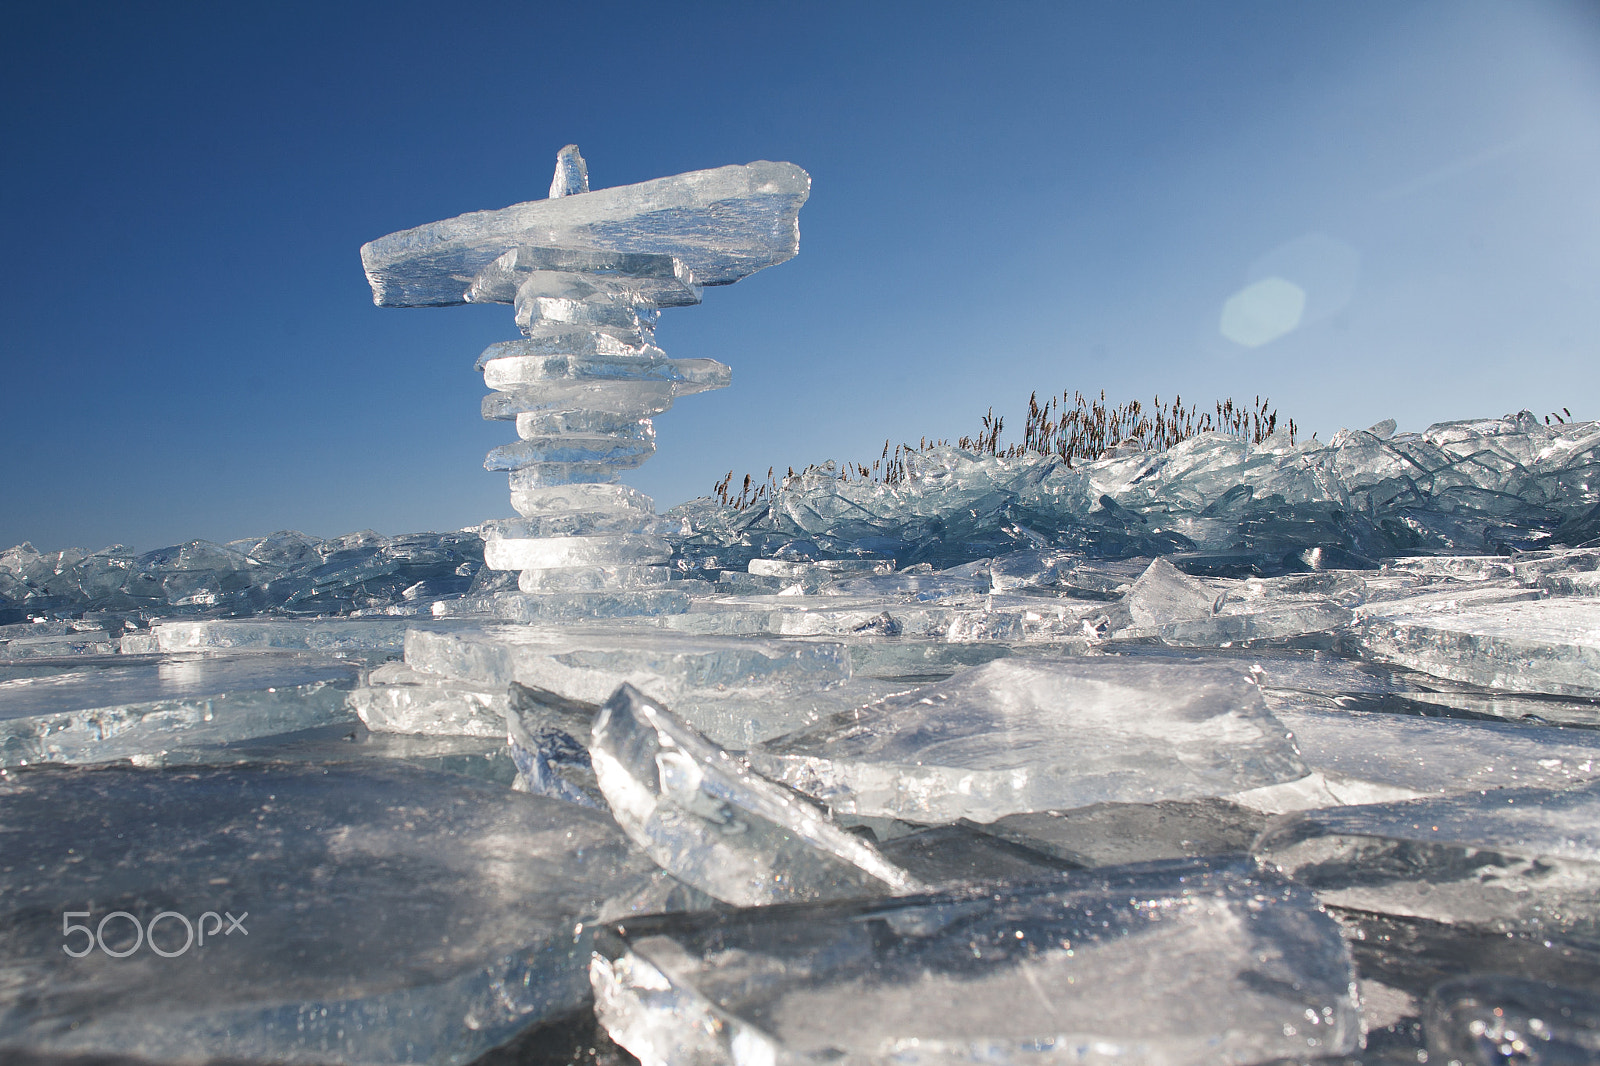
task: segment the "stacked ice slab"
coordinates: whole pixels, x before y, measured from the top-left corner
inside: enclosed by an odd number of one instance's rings
[[[474,213],[385,236],[362,247],[363,263],[378,306],[407,307],[479,303],[511,303],[524,339],[490,345],[477,362],[491,391],[482,404],[485,419],[514,420],[519,440],[491,451],[485,467],[509,473],[512,505],[521,517],[494,523],[485,532],[487,566],[520,572],[521,593],[539,595],[541,607],[521,612],[537,616],[657,613],[685,607],[667,588],[671,545],[650,531],[655,509],[650,498],[615,482],[656,450],[652,417],[670,407],[676,397],[729,385],[729,367],[708,359],[671,359],[653,343],[659,309],[700,303],[703,286],[725,285],[794,256],[798,249],[798,212],[809,194],[810,176],[794,164],[759,161],[590,192],[586,164],[575,145],[560,151],[549,199]]]

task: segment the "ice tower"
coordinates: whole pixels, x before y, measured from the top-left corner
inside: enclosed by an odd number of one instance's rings
[[[362,261],[378,306],[413,307],[481,303],[511,304],[524,339],[490,345],[477,362],[491,391],[482,404],[485,419],[514,420],[519,440],[491,450],[484,466],[509,473],[512,506],[521,518],[498,521],[486,531],[486,562],[492,569],[520,571],[520,596],[499,601],[506,614],[533,619],[669,612],[686,607],[686,597],[668,588],[670,545],[649,531],[655,508],[651,498],[616,482],[655,453],[653,416],[669,408],[677,397],[729,385],[730,369],[711,359],[671,359],[652,342],[660,308],[699,304],[703,286],[727,285],[798,254],[798,212],[809,194],[810,175],[791,163],[756,161],[590,192],[586,164],[575,145],[560,151],[548,199],[463,215],[386,236],[362,246]]]

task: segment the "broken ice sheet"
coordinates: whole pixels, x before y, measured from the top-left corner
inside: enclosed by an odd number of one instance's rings
[[[415,630],[445,630],[475,627],[476,623],[428,618],[371,616],[294,619],[264,617],[157,622],[150,630],[161,652],[270,651],[313,651],[342,656],[356,656],[380,662],[401,652],[408,633]]]
[[[1164,559],[1156,559],[1130,588],[1112,619],[1125,612],[1132,625],[1116,634],[1125,638],[1153,637],[1175,646],[1223,646],[1240,642],[1276,640],[1330,631],[1350,623],[1352,616],[1346,604],[1361,602],[1362,580],[1332,572],[1265,580],[1229,581],[1217,579],[1208,584],[1187,575]]]
[[[1566,938],[1548,931],[1495,931],[1480,927],[1330,907],[1329,912],[1342,926],[1357,967],[1369,1029],[1369,1051],[1386,1038],[1401,1037],[1414,1048],[1422,1044],[1421,1018],[1428,993],[1442,984],[1466,977],[1490,975],[1555,983],[1600,993],[1600,946],[1591,940]],[[1377,1034],[1370,1030],[1400,1022],[1389,1034]]]
[[[1561,789],[1600,779],[1600,732],[1539,725],[1457,720],[1371,712],[1278,708],[1274,711],[1294,735],[1299,752],[1309,768],[1325,774],[1411,790],[1417,793],[1439,793],[1521,786]]]
[[[1099,871],[995,890],[978,888],[911,897],[634,919],[601,930],[591,971],[598,1015],[613,1039],[649,1063],[841,1062],[855,1064],[987,1062],[1158,1063],[1168,1066],[1239,1064],[1351,1052],[1359,1045],[1360,1023],[1349,956],[1337,928],[1305,890],[1242,867],[1193,863]]]
[[[1067,809],[1105,802],[1139,802],[1223,795],[1302,777],[1306,772],[1283,726],[1268,712],[1248,674],[1235,668],[1091,659],[1057,662],[1013,658],[993,661],[939,683],[837,715],[811,728],[769,742],[748,753],[753,766],[844,813],[894,817],[916,822],[991,821],[1013,813]]]
[[[900,892],[916,889],[916,882],[863,840],[833,823],[826,813],[805,798],[758,775],[632,685],[622,685],[594,720],[590,755],[599,786],[621,828],[662,867],[678,879],[718,899],[743,906]]]
[[[1291,638],[1328,633],[1346,626],[1352,619],[1351,612],[1343,606],[1319,597],[1307,597],[1298,602],[1279,602],[1257,608],[1252,605],[1227,604],[1218,613],[1205,618],[1169,622],[1158,626],[1127,631],[1117,636],[1154,636],[1171,646],[1212,647],[1256,641],[1281,641]]]
[[[1515,788],[1390,803],[1334,808],[1281,816],[1264,831],[1254,850],[1259,860],[1315,890],[1325,903],[1345,909],[1420,918],[1509,932],[1522,931],[1593,938],[1600,930],[1600,784],[1565,791]]]
[[[970,882],[1011,882],[1036,880],[1080,867],[1084,864],[1064,859],[1033,846],[1031,841],[1016,841],[985,831],[989,828],[966,823],[922,828],[878,844],[884,856],[925,884],[942,885]]]
[[[1366,656],[1446,678],[1501,690],[1584,696],[1600,696],[1600,600],[1589,596],[1526,602],[1512,602],[1469,607],[1454,611],[1406,611],[1403,600],[1392,613],[1370,616],[1361,633],[1361,650]]]
[[[1205,798],[1193,800],[1170,800],[1147,804],[1106,803],[1072,810],[1009,815],[984,827],[989,833],[1086,868],[1159,860],[1247,853],[1269,817],[1223,799]]]
[[[168,770],[29,768],[0,777],[0,835],[7,843],[0,869],[0,987],[15,990],[0,1007],[0,1049],[92,1053],[116,1051],[159,1060],[219,1059],[284,1062],[465,1063],[537,1020],[568,1014],[587,1000],[588,937],[578,923],[593,922],[607,898],[637,890],[653,869],[603,814],[458,778],[391,765],[349,763]],[[106,946],[79,957],[81,932],[63,938],[62,911],[89,912],[71,921],[99,931]],[[245,934],[217,935],[206,918],[204,945],[197,935],[206,911],[241,917]],[[185,951],[187,924],[167,911],[195,924],[197,941]]]
[[[372,732],[359,722],[352,722],[199,748],[174,748],[138,759],[140,768],[227,766],[266,763],[324,764],[372,761],[403,764],[425,771],[456,775],[511,788],[518,772],[503,738]]]
[[[0,767],[46,762],[84,763],[153,756],[167,749],[197,747],[290,732],[353,720],[345,701],[358,671],[355,664],[330,658],[287,654],[263,654],[226,657],[170,656],[125,666],[0,681]]]
[[[16,659],[51,658],[67,656],[112,654],[117,651],[116,640],[105,631],[97,628],[67,628],[57,631],[47,631],[56,627],[24,624],[0,627],[11,632],[0,634],[0,659],[9,660]]]

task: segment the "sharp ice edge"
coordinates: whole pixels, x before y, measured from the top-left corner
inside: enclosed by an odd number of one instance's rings
[[[673,877],[725,902],[743,906],[910,891],[920,886],[910,875],[885,859],[874,847],[834,824],[826,812],[792,791],[762,777],[631,685],[622,685],[602,709],[592,728],[590,755],[600,789],[622,829]]]
[[[590,972],[599,1016],[614,1039],[645,1061],[668,1063],[963,1061],[1161,1062],[1175,1064],[1264,1061],[1350,1053],[1363,1036],[1349,955],[1338,930],[1303,889],[1237,866],[1200,863],[1014,886],[1004,892],[966,890],[899,899],[740,910],[700,918],[668,916],[632,920],[600,931]]]

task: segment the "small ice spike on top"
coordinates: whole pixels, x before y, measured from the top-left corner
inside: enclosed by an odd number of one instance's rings
[[[549,192],[549,198],[553,199],[571,195],[586,193],[590,191],[587,167],[577,145],[569,144],[558,152],[556,166]]]

